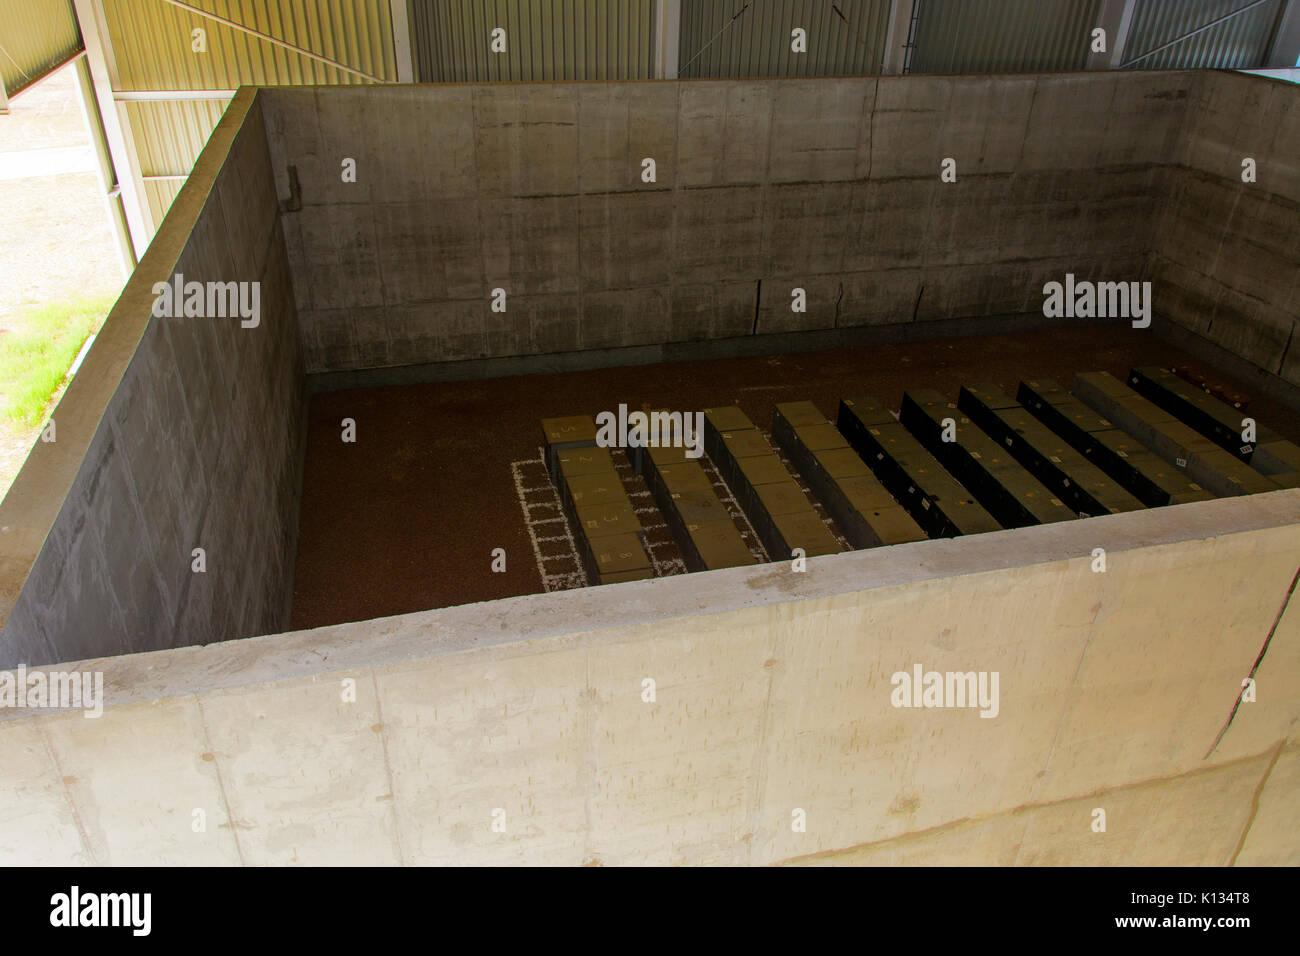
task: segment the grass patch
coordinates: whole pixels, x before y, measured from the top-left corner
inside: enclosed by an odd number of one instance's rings
[[[23,426],[38,425],[52,397],[63,383],[70,367],[87,338],[98,331],[117,296],[109,295],[80,297],[34,309],[21,316],[14,331],[0,334],[0,391],[4,394],[2,413],[9,420]]]

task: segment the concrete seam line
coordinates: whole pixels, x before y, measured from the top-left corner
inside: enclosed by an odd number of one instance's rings
[[[381,751],[390,798],[390,808],[393,824],[393,837],[398,865],[405,866],[401,837],[402,833],[398,805],[398,800],[389,752],[388,727],[383,713],[382,696],[378,682],[378,676],[372,667],[370,671],[375,699],[376,732],[379,736]]]
[[[752,800],[746,816],[746,834],[741,838],[745,845],[743,850],[745,863],[752,866],[754,859],[754,837],[758,833],[766,789],[769,730],[774,689],[781,661],[786,659],[786,650],[788,627],[776,628],[769,644],[771,656],[763,666],[767,673],[767,683],[763,706],[758,718],[758,735],[751,763],[751,778],[746,797]]]
[[[1271,627],[1249,674],[1249,678],[1252,682],[1276,632],[1281,620],[1285,613],[1300,581],[1300,566],[1297,569]],[[1208,759],[1220,743],[1234,719],[1239,709],[1246,688],[1244,683],[1239,691],[1230,714],[1203,759]]]
[[[240,821],[236,819],[234,809],[227,790],[216,750],[213,746],[201,695],[194,693],[193,698],[206,752],[212,756],[212,763],[217,785],[238,860],[241,868],[249,865],[244,856],[239,838]]]
[[[79,809],[70,789],[70,778],[64,772],[60,761],[49,738],[47,730],[41,723],[37,721],[36,730],[50,763],[59,779],[63,797],[71,813],[81,845],[93,865],[101,865],[105,862],[97,859]]]

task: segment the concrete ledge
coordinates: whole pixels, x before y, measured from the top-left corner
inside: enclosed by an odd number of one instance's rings
[[[1110,554],[1276,528],[1292,528],[1300,554],[1300,490],[1287,490],[949,539],[930,540],[808,559],[808,572],[795,575],[784,562],[483,602],[302,631],[57,665],[62,671],[103,673],[108,708],[218,689],[240,687],[410,661],[495,645],[556,640],[566,647],[602,643],[606,631],[767,606],[801,603],[955,577],[1060,562],[1091,562],[1093,548],[1103,548]],[[0,708],[0,722],[32,716],[32,711]]]

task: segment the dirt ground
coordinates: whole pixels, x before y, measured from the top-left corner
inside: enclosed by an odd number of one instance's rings
[[[1052,377],[1069,386],[1078,371],[1106,370],[1122,378],[1133,365],[1197,362],[1148,333],[1115,326],[990,336],[813,353],[321,393],[312,399],[292,621],[297,629],[580,585],[563,522],[547,520],[560,515],[539,457],[541,418],[647,406],[685,411],[738,404],[760,429],[770,430],[775,403],[808,398],[833,419],[841,396],[870,393],[897,411],[905,388],[936,388],[955,398],[961,384],[993,383],[1013,391],[1020,378]],[[1300,439],[1300,417],[1262,398],[1252,402],[1251,413],[1292,440]],[[682,569],[665,529],[651,530],[652,557],[660,574]],[[357,443],[340,441],[340,421],[347,416],[357,422]],[[506,549],[506,573],[490,571],[492,548]],[[624,463],[619,470],[633,496],[645,488]],[[644,518],[659,526],[650,501]]]
[[[5,238],[0,260],[0,336],[16,332],[25,309],[74,297],[119,291],[124,280],[82,116],[77,97],[75,72],[66,66],[10,100],[10,114],[0,116],[0,235]],[[0,498],[6,492],[37,437],[38,429],[26,429],[0,418]],[[32,175],[52,168],[69,169],[77,170],[50,175]],[[7,383],[0,382],[0,397]]]

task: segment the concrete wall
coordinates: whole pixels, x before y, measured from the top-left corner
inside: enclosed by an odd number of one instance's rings
[[[1300,834],[1294,826],[1300,771],[1300,606],[1287,600],[1300,552],[1300,490],[810,559],[806,574],[771,565],[500,601],[250,640],[88,662],[105,673],[112,704],[101,718],[0,711],[0,861],[116,864],[725,863],[811,862],[1197,864],[1300,863]],[[988,720],[967,709],[894,709],[890,675],[919,663],[928,669],[1000,672],[1000,715]],[[1244,704],[1207,757],[1275,623],[1256,676],[1257,701]],[[1107,571],[1092,571],[1094,547],[1107,549]],[[806,833],[791,830],[793,810],[806,811]],[[1107,811],[1106,832],[1093,832],[1094,808]],[[642,700],[645,677],[657,681],[655,702]],[[505,832],[492,831],[495,809],[504,810]],[[205,811],[205,831],[194,832],[195,810]]]
[[[1041,311],[1043,282],[1065,275],[1140,278],[1160,200],[1156,177],[1179,141],[1192,73],[1124,73],[1005,77],[890,77],[534,85],[477,85],[263,90],[277,191],[290,198],[289,166],[296,168],[303,208],[283,215],[308,373],[663,343],[837,327]],[[509,293],[507,313],[491,313],[488,296],[498,286]],[[791,313],[791,288],[807,290],[807,313]],[[939,181],[944,157],[957,159],[957,183]],[[644,157],[656,159],[657,182],[640,180]],[[357,161],[356,183],[342,181],[343,160]]]
[[[278,223],[262,116],[251,89],[236,97],[55,411],[55,442],[38,442],[0,509],[0,668],[159,649],[277,631],[288,625],[305,434],[303,373],[289,271]],[[261,325],[246,329],[234,318],[152,318],[153,284],[180,272],[187,281],[261,281]],[[191,551],[206,549],[207,573],[191,571]]]
[[[1177,161],[1162,174],[1162,188],[1167,197],[1151,257],[1151,274],[1159,312],[1293,385],[1300,385],[1300,343],[1296,342],[1300,310],[1300,86],[1225,71],[1199,74],[1194,84],[1186,132],[1177,152]],[[1242,161],[1249,156],[1257,162],[1257,182],[1242,182]]]

